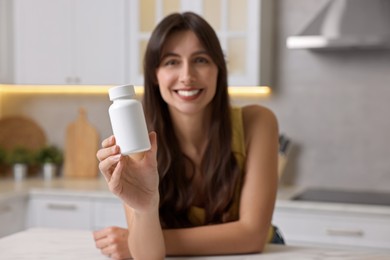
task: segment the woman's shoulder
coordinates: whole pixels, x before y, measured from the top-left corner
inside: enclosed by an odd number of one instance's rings
[[[241,107],[243,120],[244,130],[247,136],[252,136],[251,135],[260,131],[265,130],[278,131],[278,124],[276,116],[272,110],[264,106],[260,105],[249,105]]]
[[[253,104],[254,105],[248,105],[241,107],[242,113],[242,114],[244,121],[256,121],[254,122],[261,121],[276,121],[276,117],[273,111],[270,109],[266,107],[261,105],[257,105]]]

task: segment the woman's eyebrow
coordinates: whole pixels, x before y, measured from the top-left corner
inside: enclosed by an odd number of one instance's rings
[[[167,52],[165,53],[161,56],[161,59],[163,59],[170,56],[178,57],[181,56],[176,53],[172,52]]]
[[[167,57],[173,56],[174,57],[180,57],[180,55],[174,52],[168,52],[164,53],[161,57],[161,59],[163,59]],[[195,51],[195,52],[191,54],[191,56],[202,55],[210,55],[208,54],[210,53],[205,50],[198,50],[200,51]]]
[[[195,52],[191,55],[193,56],[198,55],[209,55],[209,52],[205,50],[200,50]]]

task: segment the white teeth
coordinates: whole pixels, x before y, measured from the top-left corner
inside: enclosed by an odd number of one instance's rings
[[[188,97],[196,95],[201,91],[199,90],[178,90],[177,93],[182,96]]]

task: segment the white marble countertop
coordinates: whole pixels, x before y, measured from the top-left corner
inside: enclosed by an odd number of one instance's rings
[[[0,239],[0,259],[24,259],[23,254],[31,256],[25,259],[105,259],[100,253],[95,250],[90,231],[71,231],[61,230],[55,231],[51,230],[33,229]],[[91,179],[69,179],[61,178],[50,181],[45,181],[42,179],[37,178],[35,179],[28,179],[22,182],[15,182],[10,179],[0,179],[0,203],[14,197],[45,196],[49,195],[58,196],[70,196],[88,198],[117,198],[108,190],[106,182],[101,178]],[[190,259],[230,259],[234,260],[265,259],[390,259],[390,254],[383,258],[368,258],[373,255],[369,252],[363,252],[359,255],[354,254],[356,248],[346,251],[318,249],[310,247],[298,247],[269,245],[265,253],[260,255],[227,256],[219,257],[197,258]],[[304,210],[350,212],[358,214],[368,214],[372,213],[390,217],[390,207],[386,206],[375,206],[352,204],[332,203],[300,201],[295,201],[291,200],[292,197],[303,190],[303,187],[286,187],[279,187],[275,210],[290,209]],[[72,241],[80,241],[80,243],[72,244]],[[173,258],[176,259],[188,259],[186,258]],[[52,235],[57,232],[59,235]],[[30,238],[31,242],[27,242]],[[33,239],[35,237],[40,239]]]
[[[109,259],[99,253],[95,247],[91,232],[82,230],[44,229],[29,229],[0,239],[0,259],[15,260],[31,259],[52,260],[90,260]],[[196,257],[174,257],[165,259],[178,260],[183,260],[187,259],[196,260],[219,260],[223,259],[236,260],[255,260],[259,259],[268,260],[285,259],[292,260],[297,259],[316,260],[357,259],[361,260],[366,259],[374,259],[381,260],[390,259],[390,252],[380,251],[371,251],[355,249],[351,250],[345,250],[330,248],[272,245],[267,245],[265,251],[261,254],[248,254],[244,255]]]

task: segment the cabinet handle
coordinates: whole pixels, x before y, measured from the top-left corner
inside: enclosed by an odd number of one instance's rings
[[[7,206],[0,207],[0,214],[5,214],[11,211],[11,207],[9,205],[5,205]]]
[[[327,235],[334,236],[342,236],[357,237],[361,237],[365,234],[364,233],[362,230],[358,229],[346,229],[340,228],[342,229],[336,228],[327,228],[326,231]]]
[[[72,204],[51,204],[51,203],[47,205],[47,208],[51,210],[60,210],[73,211],[77,210],[77,206]]]

